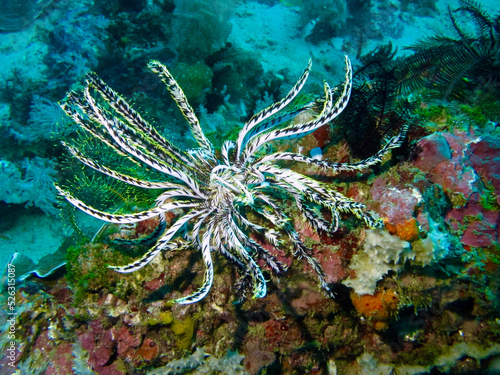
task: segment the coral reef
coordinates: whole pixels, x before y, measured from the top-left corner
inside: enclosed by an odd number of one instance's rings
[[[62,196],[75,207],[95,218],[117,224],[133,224],[155,217],[159,218],[158,226],[149,236],[132,241],[115,239],[119,244],[136,245],[152,244],[150,248],[140,259],[126,265],[109,267],[121,273],[129,273],[139,270],[149,263],[162,251],[171,251],[195,247],[201,252],[205,269],[204,281],[198,290],[174,301],[183,304],[198,302],[206,296],[213,284],[214,274],[212,252],[219,252],[238,268],[242,274],[238,285],[243,297],[250,289],[254,298],[263,298],[266,294],[267,287],[259,261],[278,276],[284,272],[284,267],[273,254],[244,232],[260,237],[276,251],[288,239],[292,253],[300,258],[304,258],[317,275],[321,289],[329,296],[335,297],[325,279],[325,272],[309,248],[300,240],[287,215],[278,205],[277,195],[285,195],[294,199],[297,209],[313,229],[331,235],[340,227],[340,214],[351,214],[372,228],[380,227],[381,222],[364,210],[364,205],[353,200],[312,179],[286,168],[281,168],[276,162],[287,160],[322,168],[335,173],[361,171],[380,164],[389,152],[402,144],[408,128],[403,126],[400,133],[389,139],[379,151],[364,160],[354,163],[340,163],[308,157],[302,154],[287,152],[263,153],[258,151],[270,142],[291,138],[300,138],[322,127],[339,115],[345,108],[350,97],[352,74],[350,62],[346,56],[346,73],[344,87],[339,97],[334,101],[334,92],[325,82],[325,97],[280,114],[300,92],[308,77],[311,66],[311,61],[296,83],[284,98],[252,116],[239,132],[237,142],[225,141],[218,156],[201,128],[199,121],[181,88],[166,67],[157,61],[150,62],[149,67],[163,80],[188,123],[199,148],[186,153],[165,139],[115,92],[94,74],[88,74],[86,87],[83,94],[70,93],[62,108],[77,124],[123,160],[118,164],[141,163],[178,182],[160,182],[121,172],[87,156],[80,145],[64,143],[72,155],[87,166],[122,183],[145,189],[162,189],[167,191],[156,197],[155,207],[131,214],[114,214],[89,206],[66,189],[56,186]],[[115,119],[91,95],[91,88],[117,113]],[[174,211],[183,211],[182,215],[168,227],[165,216]],[[316,108],[309,118],[286,124],[287,119],[298,118],[300,113]],[[330,211],[331,222],[326,221],[313,205]],[[186,233],[178,234],[183,227]]]
[[[231,31],[231,23],[228,21],[231,16],[234,5],[234,0],[217,0],[213,1],[199,0],[174,0],[175,8],[173,14],[172,28],[175,30],[184,29],[182,33],[177,32],[173,34],[172,42],[175,49],[181,51],[183,59],[190,63],[201,60],[212,53],[222,48],[226,42]]]
[[[294,262],[288,263],[288,272],[278,280],[269,282],[266,299],[250,299],[238,305],[233,305],[230,290],[236,275],[225,258],[218,259],[212,292],[196,305],[174,306],[165,298],[173,289],[201,281],[202,274],[197,277],[199,256],[182,251],[166,253],[152,261],[148,269],[137,270],[137,277],[125,278],[106,268],[107,264],[124,263],[136,256],[136,250],[127,247],[111,250],[107,244],[117,238],[130,239],[147,237],[158,223],[153,221],[126,228],[113,224],[106,226],[93,245],[75,246],[69,253],[66,279],[30,281],[18,291],[17,298],[24,303],[18,319],[19,333],[26,337],[16,362],[23,368],[46,368],[46,373],[69,373],[123,374],[132,371],[141,374],[233,372],[255,374],[264,372],[290,374],[298,372],[317,374],[335,369],[337,373],[391,371],[407,373],[436,371],[463,374],[469,371],[486,371],[499,353],[500,330],[493,311],[498,309],[497,280],[499,265],[498,236],[486,236],[480,241],[478,222],[499,210],[494,180],[498,150],[495,141],[488,137],[470,139],[456,129],[454,135],[444,129],[439,134],[420,138],[421,150],[416,158],[380,172],[367,181],[343,182],[338,186],[346,195],[371,197],[369,207],[384,218],[385,229],[363,229],[346,221],[347,227],[330,236],[316,233],[306,221],[295,224],[298,234],[312,249],[328,276],[328,282],[358,282],[353,289],[335,287],[337,298],[330,301],[318,291],[306,265]],[[460,182],[465,173],[477,175],[468,189]],[[306,146],[312,150],[322,141],[310,136]],[[291,206],[287,212],[292,217],[299,217],[299,212]],[[326,154],[346,154],[343,147]],[[277,260],[285,260],[284,254],[276,253]],[[445,169],[451,178],[440,177]],[[43,286],[43,293],[33,285]],[[416,224],[419,236],[413,234]]]
[[[210,1],[147,0],[110,2],[61,0],[51,3],[38,15],[44,0],[8,19],[0,14],[0,23],[26,25],[17,31],[3,30],[0,42],[2,76],[0,84],[0,200],[0,246],[9,262],[1,279],[0,312],[0,373],[136,375],[157,374],[412,374],[419,373],[464,375],[497,373],[500,354],[500,243],[500,144],[498,86],[498,16],[495,2],[462,0],[454,4],[431,0],[363,0],[307,2],[302,0]],[[88,133],[77,134],[57,106],[68,90],[82,91],[81,82],[88,69],[94,70],[133,104],[157,132],[187,153],[197,143],[173,101],[163,103],[165,87],[144,68],[151,57],[166,62],[185,91],[218,159],[226,139],[237,143],[239,132],[255,113],[268,109],[292,90],[293,81],[311,56],[315,66],[303,91],[320,92],[324,80],[343,82],[341,55],[347,51],[354,64],[356,94],[336,120],[299,139],[281,139],[261,149],[257,157],[280,154],[307,156],[310,164],[281,159],[278,167],[327,187],[338,197],[367,205],[362,211],[375,217],[381,228],[365,228],[357,217],[336,207],[340,224],[334,233],[324,233],[302,214],[306,208],[329,224],[336,218],[330,209],[308,200],[301,210],[293,195],[274,191],[272,201],[286,217],[296,237],[324,271],[323,280],[336,297],[331,299],[318,290],[315,269],[307,262],[295,261],[288,236],[273,247],[264,232],[241,227],[242,232],[284,267],[278,278],[255,251],[250,253],[266,284],[266,297],[235,300],[234,294],[252,288],[251,277],[218,251],[212,254],[214,276],[210,293],[193,305],[172,304],[171,298],[193,293],[204,283],[205,265],[202,254],[193,247],[160,252],[147,266],[125,276],[107,267],[132,263],[146,254],[152,243],[134,246],[152,237],[161,222],[156,216],[136,223],[103,224],[69,205],[62,207],[62,219],[56,214],[53,181],[65,181],[74,195],[97,209],[117,215],[147,211],[164,190],[135,188],[118,182],[66,158],[58,141],[63,135],[88,157],[125,175],[158,183],[179,182],[118,154]],[[352,166],[375,152],[410,122],[407,142],[371,168],[338,174],[317,166],[333,160]],[[300,92],[289,108],[315,104],[279,127],[292,128],[316,119],[326,101]],[[120,135],[149,155],[157,148],[156,140],[138,145],[137,134],[122,127]],[[241,220],[271,228],[267,216],[240,207]],[[92,88],[88,92],[106,116],[125,121]],[[164,214],[166,229],[180,221],[187,211],[175,209]],[[438,63],[440,68],[414,72],[422,61]],[[415,38],[423,38],[418,51],[402,50],[402,45],[415,45]],[[64,222],[71,235],[64,240],[59,222]],[[342,89],[330,92],[333,102],[342,96]],[[401,95],[408,88],[411,92],[407,102]],[[265,182],[251,188],[267,190]],[[404,76],[405,67],[417,75]],[[412,76],[417,84],[404,86]],[[199,230],[201,243],[207,227]],[[178,233],[191,233],[190,225]]]

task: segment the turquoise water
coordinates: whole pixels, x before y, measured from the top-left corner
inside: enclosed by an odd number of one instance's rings
[[[500,47],[499,9],[495,2],[451,1],[320,0],[200,1],[165,0],[105,2],[64,0],[29,2],[7,1],[0,15],[0,260],[3,266],[1,307],[1,374],[170,374],[193,373],[306,374],[492,374],[500,371],[499,263],[500,157],[498,84]]]

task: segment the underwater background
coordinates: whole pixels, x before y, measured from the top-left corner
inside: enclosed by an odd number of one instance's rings
[[[500,11],[497,1],[390,0],[139,0],[135,1],[5,0],[0,11],[0,260],[3,269],[0,305],[0,374],[500,374],[500,129]],[[113,211],[138,212],[154,204],[155,195],[131,189],[101,174],[88,172],[86,167],[68,153],[61,141],[88,142],[60,106],[70,91],[82,91],[87,72],[95,72],[174,145],[184,150],[197,146],[184,118],[160,80],[146,68],[151,59],[160,61],[170,70],[200,119],[202,129],[218,151],[225,140],[236,140],[239,131],[252,115],[285,97],[311,58],[312,68],[308,81],[297,100],[306,103],[323,93],[323,81],[341,90],[345,75],[345,54],[353,65],[353,88],[348,106],[332,123],[300,139],[282,140],[270,146],[336,162],[351,163],[370,157],[404,126],[409,126],[407,139],[383,164],[366,171],[339,176],[301,166],[290,168],[310,175],[357,202],[384,221],[384,229],[374,231],[349,215],[341,216],[339,229],[331,235],[315,232],[288,200],[282,202],[298,233],[323,268],[336,298],[327,298],[318,288],[313,269],[287,251],[269,249],[288,269],[279,279],[266,269],[268,292],[265,298],[237,300],[238,270],[226,259],[214,254],[215,274],[213,288],[203,300],[187,306],[170,302],[202,284],[204,268],[199,253],[193,250],[165,253],[135,273],[119,274],[106,266],[131,262],[147,250],[114,245],[113,239],[141,238],[159,224],[153,219],[129,226],[106,224],[75,209],[58,196],[56,183],[74,190],[86,203]],[[92,151],[98,157],[118,163],[104,147]]]

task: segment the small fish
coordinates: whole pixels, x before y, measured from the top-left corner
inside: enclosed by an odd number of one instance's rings
[[[322,150],[320,147],[316,147],[311,150],[310,153],[311,158],[315,159],[316,160],[322,160],[323,156]]]
[[[316,18],[311,20],[306,24],[302,30],[302,36],[304,39],[311,35],[319,19],[319,17]]]

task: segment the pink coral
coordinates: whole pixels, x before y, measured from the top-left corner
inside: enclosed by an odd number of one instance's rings
[[[117,352],[119,356],[125,357],[126,353],[130,351],[133,348],[137,348],[140,344],[140,336],[134,335],[132,331],[128,328],[126,326],[122,326],[120,329],[112,328],[111,332],[113,340],[117,342]]]
[[[418,195],[412,190],[405,188],[400,189],[392,187],[386,187],[382,178],[377,178],[371,189],[372,198],[380,202],[379,211],[378,209],[380,215],[388,219],[389,222],[394,225],[403,224],[412,219],[417,205],[419,201]]]
[[[326,275],[325,279],[327,283],[335,283],[340,281],[344,279],[348,276],[344,262],[344,258],[341,251],[336,252],[330,251],[326,246],[322,252],[315,252],[316,257],[325,271]]]
[[[53,359],[45,371],[45,375],[66,375],[72,373],[73,363],[73,357],[72,352],[73,348],[70,342],[65,341],[61,343],[56,349],[56,353],[53,357]]]
[[[456,134],[444,133],[435,133],[420,140],[418,144],[422,149],[414,162],[415,166],[425,172],[430,181],[441,186],[451,199],[454,207],[446,216],[446,221],[460,235],[462,244],[469,246],[482,247],[490,246],[497,242],[499,237],[498,227],[499,219],[498,212],[487,209],[480,204],[481,199],[479,194],[483,189],[480,178],[485,185],[491,184],[496,194],[500,194],[500,142],[489,136],[473,140],[469,134],[457,132]],[[497,195],[497,203],[500,201]]]
[[[465,245],[479,247],[485,247],[490,246],[497,242],[500,235],[499,231],[500,213],[496,211],[488,210],[481,206],[478,201],[478,194],[474,194],[471,200],[463,207],[452,209],[446,216],[446,221],[453,229],[461,234],[461,242]]]
[[[419,140],[418,145],[420,150],[414,162],[414,165],[421,170],[425,172],[432,172],[439,163],[445,162],[451,160],[452,156],[449,145],[442,133],[434,133]]]
[[[110,363],[112,356],[115,351],[116,343],[113,339],[111,330],[105,330],[101,322],[97,320],[93,320],[89,325],[86,331],[78,335],[78,340],[83,349],[85,349],[89,354],[89,364],[97,374],[102,375],[121,375],[122,371],[118,370],[115,363]]]
[[[413,164],[426,173],[430,181],[439,185],[450,194],[461,193],[465,199],[469,199],[472,194],[477,190],[477,181],[476,174],[469,160],[464,153],[467,147],[467,142],[471,142],[469,138],[463,134],[454,135],[449,133],[435,133],[420,140],[418,144],[421,150]]]
[[[471,143],[469,148],[466,153],[470,160],[472,165],[481,178],[484,183],[492,185],[497,196],[497,201],[500,205],[500,142],[498,139],[491,136],[487,136]]]

